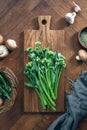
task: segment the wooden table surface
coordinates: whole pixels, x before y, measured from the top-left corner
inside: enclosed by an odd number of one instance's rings
[[[46,130],[49,126],[57,117],[61,115],[61,113],[57,114],[56,113],[52,114],[47,114],[35,113],[33,114],[29,113],[27,114],[23,112],[23,91],[24,87],[23,85],[24,75],[23,77],[24,62],[23,64],[24,59],[23,54],[24,56],[24,42],[23,31],[26,29],[38,29],[37,18],[37,16],[42,15],[50,15],[52,16],[51,29],[55,30],[61,29],[59,30],[64,29],[66,33],[65,38],[65,44],[69,44],[68,45],[72,44],[73,52],[75,48],[78,51],[77,45],[78,43],[77,36],[77,32],[83,27],[87,25],[87,0],[75,0],[75,2],[76,2],[81,6],[82,10],[77,16],[74,25],[70,25],[70,27],[64,20],[64,15],[68,12],[73,11],[72,8],[72,0],[0,0],[0,34],[4,35],[5,40],[9,38],[15,39],[17,41],[18,47],[16,50],[11,53],[8,57],[1,61],[0,62],[0,66],[7,66],[11,68],[18,78],[19,82],[18,88],[17,90],[18,94],[14,105],[11,109],[11,110],[5,113],[0,115],[0,130]],[[83,118],[85,119],[79,124],[77,130],[87,130],[87,118]],[[78,66],[79,67],[72,71],[71,73],[71,77],[69,77],[74,79],[76,74],[75,74],[77,69],[80,67]],[[67,84],[66,89],[68,92],[70,89],[68,85]],[[71,65],[69,66],[73,68],[73,66],[74,62],[68,65]],[[71,47],[70,50],[72,54],[72,50]],[[67,71],[67,77],[68,75],[68,69]],[[83,69],[84,65],[82,65]]]

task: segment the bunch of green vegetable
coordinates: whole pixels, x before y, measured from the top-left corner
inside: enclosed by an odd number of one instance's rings
[[[12,90],[11,86],[10,85],[8,80],[4,74],[0,72],[0,99],[1,97],[4,101],[4,99],[9,99],[10,101],[10,94]]]
[[[58,89],[60,76],[63,69],[66,66],[65,61],[65,57],[60,53],[55,52],[57,51],[51,51],[49,47],[43,49],[40,42],[35,42],[36,46],[33,50],[33,48],[28,48],[27,50],[28,56],[30,61],[26,64],[25,68],[24,73],[27,77],[29,80],[30,81],[25,83],[26,86],[34,88],[38,95],[41,101],[43,109],[51,108],[55,111],[56,110],[56,106],[55,101],[57,98]]]

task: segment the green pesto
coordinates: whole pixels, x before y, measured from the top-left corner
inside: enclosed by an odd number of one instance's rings
[[[83,29],[80,35],[80,40],[83,45],[87,46],[87,28],[86,28],[84,29]]]

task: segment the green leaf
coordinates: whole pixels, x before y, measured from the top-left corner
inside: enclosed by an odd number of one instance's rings
[[[35,86],[31,83],[33,82],[25,82],[25,85],[29,87],[33,87],[32,88]]]

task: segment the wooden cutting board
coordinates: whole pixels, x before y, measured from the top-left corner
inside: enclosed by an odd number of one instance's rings
[[[24,60],[25,65],[28,61],[27,52],[26,54],[26,49],[29,47],[35,47],[35,42],[40,41],[41,41],[43,47],[47,47],[50,46],[52,50],[56,50],[58,53],[58,51],[62,53],[65,57],[66,56],[66,52],[64,40],[64,30],[50,30],[50,26],[51,16],[39,16],[38,19],[39,26],[39,30],[25,30],[24,33],[24,49],[25,53]],[[24,112],[54,112],[51,110],[43,110],[39,99],[34,89],[30,88],[27,88],[25,85],[24,90]],[[62,74],[61,77],[59,87],[58,94],[58,98],[56,102],[56,112],[64,112],[64,95],[65,79],[65,69],[64,69]],[[28,80],[26,78],[26,77],[24,77],[24,81]]]

